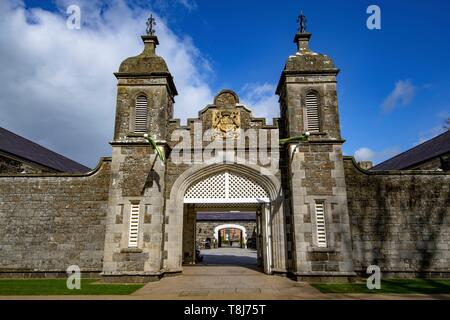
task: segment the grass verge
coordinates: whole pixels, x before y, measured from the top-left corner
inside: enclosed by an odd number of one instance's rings
[[[0,295],[64,295],[128,295],[143,287],[143,284],[94,284],[99,279],[81,279],[81,290],[68,290],[66,284],[66,279],[0,279]]]
[[[375,294],[379,293],[388,294],[450,294],[450,280],[432,279],[387,279],[381,281],[381,289],[368,290],[365,282],[357,283],[313,283],[312,286],[324,293],[370,293]]]

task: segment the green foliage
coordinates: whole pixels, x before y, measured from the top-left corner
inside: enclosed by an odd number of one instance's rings
[[[0,279],[0,295],[71,295],[128,295],[143,287],[143,284],[98,284],[94,283],[99,279],[81,279],[81,290],[74,289],[72,290],[67,289],[66,283],[66,279]]]

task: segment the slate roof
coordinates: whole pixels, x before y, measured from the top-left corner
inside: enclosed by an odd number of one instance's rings
[[[426,161],[443,155],[449,153],[450,153],[450,130],[447,131],[421,144],[379,164],[371,168],[370,170],[400,170],[407,169]]]
[[[11,155],[55,170],[60,172],[79,173],[89,172],[91,169],[83,165],[65,157],[40,145],[20,136],[1,127],[0,128],[0,151]]]
[[[210,213],[197,213],[197,221],[209,221],[213,220],[224,221],[255,221],[256,219],[256,213],[247,212],[245,213],[218,212],[216,213],[212,212]]]

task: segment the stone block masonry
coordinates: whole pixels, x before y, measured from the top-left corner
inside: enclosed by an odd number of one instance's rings
[[[95,274],[101,272],[104,248],[105,226],[110,176],[110,159],[103,158],[95,170],[89,173],[83,174],[56,174],[0,175],[0,276],[22,276],[31,275],[36,276],[65,274],[68,266],[73,265],[78,265],[82,272]]]
[[[348,202],[353,248],[353,255],[355,271],[364,273],[368,265],[379,265],[384,276],[402,276],[406,277],[427,276],[450,277],[450,174],[445,172],[427,171],[389,171],[369,172],[361,170],[350,157],[346,157],[344,162],[346,175]]]

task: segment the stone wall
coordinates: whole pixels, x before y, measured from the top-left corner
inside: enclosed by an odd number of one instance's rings
[[[351,157],[346,157],[344,161],[353,248],[354,267],[357,272],[364,273],[368,265],[379,265],[384,275],[407,276],[426,275],[450,276],[450,174],[432,171],[382,171],[372,172],[364,171],[358,168]]]
[[[97,168],[92,172],[85,174],[40,174],[15,176],[11,175],[0,175],[0,275],[7,276],[41,273],[65,273],[68,266],[77,264],[83,272],[97,273],[101,271],[104,245],[105,225],[110,175],[110,159],[102,159]]]

